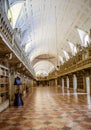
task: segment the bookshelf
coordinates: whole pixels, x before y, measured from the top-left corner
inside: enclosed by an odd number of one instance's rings
[[[9,104],[9,72],[8,68],[4,67],[5,66],[0,65],[0,112],[7,108]]]

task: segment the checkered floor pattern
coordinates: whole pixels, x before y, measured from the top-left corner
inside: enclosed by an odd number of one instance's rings
[[[17,107],[11,106],[4,111],[0,113],[0,130],[91,130],[91,96],[85,93],[76,93],[59,89],[60,88],[53,87],[49,87],[45,86],[47,87],[38,87],[34,88],[33,93],[23,98],[24,104],[24,106],[22,107]]]

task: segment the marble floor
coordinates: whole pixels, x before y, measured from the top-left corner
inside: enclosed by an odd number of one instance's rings
[[[62,90],[55,87],[49,87],[45,86],[47,87],[35,87],[32,94],[27,96],[23,99],[24,103],[24,105],[25,106],[16,108],[12,106],[0,113],[0,130],[91,130],[91,99],[90,95],[85,93],[81,93],[71,92],[66,90]]]

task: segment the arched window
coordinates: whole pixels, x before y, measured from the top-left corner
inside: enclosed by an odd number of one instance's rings
[[[77,29],[78,32],[81,40],[81,45],[85,47],[87,47],[90,42],[90,39],[88,33],[80,29]]]
[[[87,47],[90,42],[89,35],[88,34],[84,36],[84,46]]]

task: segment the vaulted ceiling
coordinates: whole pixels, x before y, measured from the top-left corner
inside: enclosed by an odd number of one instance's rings
[[[91,27],[91,0],[9,0],[10,8],[10,9],[12,13],[12,26],[13,28],[17,28],[21,38],[20,44],[21,48],[25,51],[26,55],[29,60],[31,65],[35,72],[36,76],[39,75],[46,76],[50,73],[55,69],[57,69],[56,67],[64,62],[64,61],[69,59],[71,55],[75,55],[75,54],[77,50],[77,45],[85,46],[84,45],[82,41],[83,36],[87,36],[85,35],[88,34]],[[74,48],[74,50],[72,50],[72,45]]]

